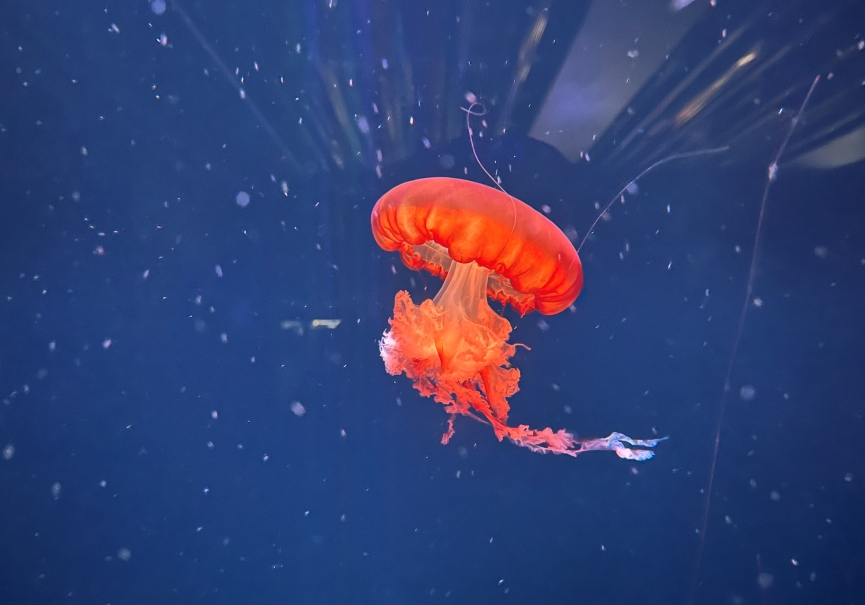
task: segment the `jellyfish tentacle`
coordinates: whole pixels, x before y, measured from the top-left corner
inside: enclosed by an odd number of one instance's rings
[[[652,458],[655,452],[650,449],[635,449],[627,447],[626,444],[640,448],[653,448],[660,442],[668,439],[668,437],[644,440],[640,439],[633,439],[619,432],[615,432],[605,438],[601,438],[584,440],[578,440],[580,446],[580,451],[606,450],[607,451],[614,451],[620,458],[639,461],[644,461]]]

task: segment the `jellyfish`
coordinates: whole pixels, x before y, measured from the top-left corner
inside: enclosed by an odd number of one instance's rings
[[[418,392],[442,404],[450,417],[441,442],[446,445],[454,434],[455,417],[462,415],[490,424],[499,442],[505,438],[534,452],[576,455],[585,451],[612,450],[625,459],[646,460],[654,456],[652,449],[661,439],[636,440],[616,432],[604,438],[582,439],[562,429],[534,429],[526,425],[508,425],[509,398],[519,390],[520,371],[509,363],[517,347],[508,341],[512,326],[489,306],[488,297],[511,306],[523,315],[535,311],[548,315],[559,313],[574,303],[583,285],[582,265],[572,243],[549,219],[512,196],[487,186],[457,179],[440,177],[412,180],[389,190],[376,204],[370,216],[374,238],[383,250],[400,252],[403,263],[413,270],[424,270],[445,280],[437,295],[416,305],[405,290],[395,295],[393,318],[378,345],[387,370],[390,375],[406,374]]]

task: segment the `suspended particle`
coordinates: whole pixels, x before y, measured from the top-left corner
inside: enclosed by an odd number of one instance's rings
[[[756,392],[756,388],[752,385],[743,385],[740,389],[739,394],[740,398],[744,401],[751,401],[755,398]]]
[[[247,192],[243,191],[239,191],[236,195],[235,201],[238,206],[242,208],[246,208],[250,202],[250,196]]]
[[[280,322],[281,329],[286,330],[293,331],[297,336],[302,336],[304,332],[303,324],[299,321],[293,320],[284,320]]]
[[[310,323],[310,327],[314,329],[317,328],[334,329],[339,326],[342,320],[340,319],[313,319]]]

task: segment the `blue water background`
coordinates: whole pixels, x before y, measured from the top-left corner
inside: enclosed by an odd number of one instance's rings
[[[820,29],[820,45],[791,39],[795,54],[749,77],[763,103],[730,101],[727,115],[679,140],[657,137],[670,153],[739,142],[726,153],[671,162],[644,177],[581,251],[587,285],[572,310],[550,317],[503,312],[513,324],[522,389],[511,399],[512,422],[566,429],[591,438],[621,431],[637,438],[669,436],[649,463],[632,463],[606,453],[546,457],[495,439],[490,427],[461,417],[449,446],[438,443],[448,420],[440,404],[419,396],[405,377],[387,376],[377,346],[400,288],[418,301],[434,296],[440,280],[412,272],[375,244],[368,224],[372,205],[389,188],[412,177],[447,176],[485,181],[471,154],[461,108],[472,91],[491,111],[477,151],[509,191],[581,238],[606,201],[648,164],[645,149],[625,160],[611,152],[622,141],[610,127],[590,161],[567,161],[552,145],[529,135],[529,104],[544,102],[545,88],[519,94],[512,133],[495,132],[525,29],[539,9],[520,4],[357,2],[172,3],[158,16],[147,2],[26,2],[4,6],[0,46],[0,448],[0,603],[332,603],[865,603],[865,373],[865,222],[863,161],[819,169],[784,161],[768,198],[753,292],[726,396],[724,384],[742,306],[767,170],[814,75],[822,74],[810,114],[830,125],[793,134],[791,154],[829,132],[841,106],[855,122],[865,101],[850,81],[865,79],[865,62],[853,52],[843,79],[831,79],[835,50],[857,45],[855,36]],[[719,2],[716,31],[756,18],[758,33],[783,6]],[[647,116],[675,86],[660,77],[634,107]],[[701,531],[720,406],[725,406],[706,532]],[[343,122],[329,86],[336,82],[348,101]],[[820,16],[801,2],[787,9],[810,23]],[[677,51],[709,55],[719,40]],[[828,15],[862,14],[841,1]],[[590,7],[574,4],[574,20]],[[340,319],[334,329],[313,322]]]

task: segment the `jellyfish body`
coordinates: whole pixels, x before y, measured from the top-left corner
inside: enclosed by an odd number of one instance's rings
[[[508,425],[509,397],[518,392],[519,370],[509,364],[516,347],[508,342],[512,326],[489,306],[488,297],[512,306],[523,315],[534,310],[553,315],[571,306],[584,284],[581,262],[572,244],[552,222],[526,204],[501,191],[475,183],[449,178],[428,178],[408,182],[391,189],[376,203],[371,218],[373,235],[382,249],[400,252],[404,265],[445,278],[436,298],[415,305],[407,291],[397,292],[390,326],[380,342],[381,356],[390,375],[406,374],[420,393],[442,403],[450,416],[442,442],[447,443],[454,433],[454,418],[460,414],[489,422],[499,440],[506,438],[533,451],[574,455],[589,450],[614,450],[622,458],[641,460],[651,458],[653,451],[625,446],[653,447],[659,440],[633,440],[617,432],[604,439],[579,439],[566,431]]]

